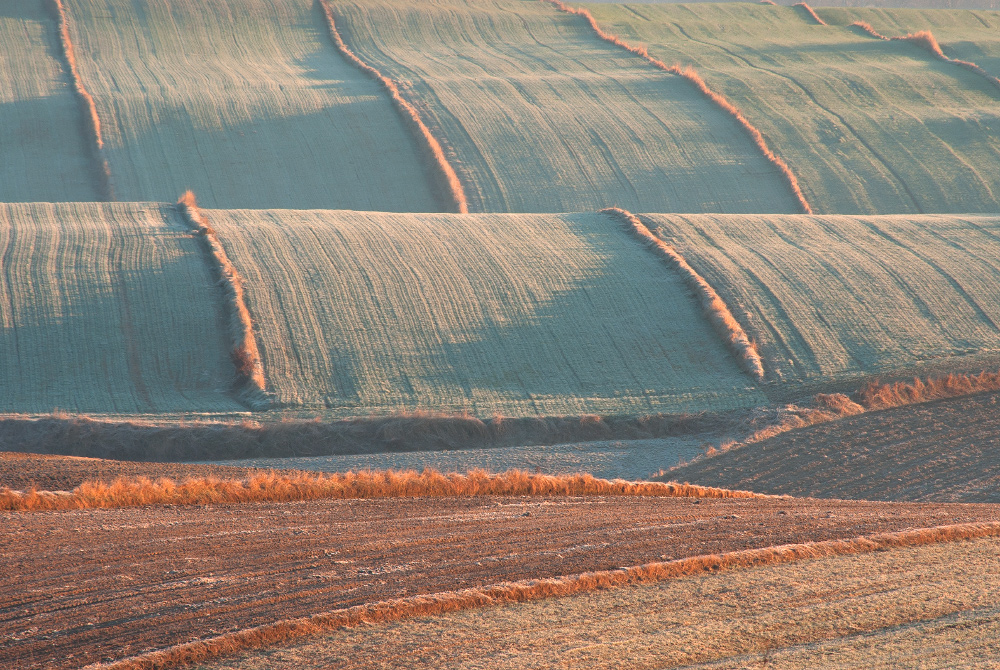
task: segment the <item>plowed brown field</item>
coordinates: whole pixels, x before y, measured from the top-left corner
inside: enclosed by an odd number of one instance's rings
[[[198,507],[162,507],[46,513],[8,513],[0,516],[0,594],[0,667],[10,669],[78,667],[282,619],[415,594],[440,592],[513,580],[574,574],[710,553],[971,521],[1000,520],[996,506],[898,504],[784,499],[743,501],[675,499],[523,497],[517,498],[383,499]]]

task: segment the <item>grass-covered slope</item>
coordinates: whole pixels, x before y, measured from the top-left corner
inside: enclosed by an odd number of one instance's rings
[[[727,408],[754,405],[762,400],[707,322],[678,275],[609,216],[597,214],[561,215],[413,215],[351,212],[218,210],[207,213],[227,252],[243,276],[269,386],[281,404],[328,409],[331,415],[361,415],[419,408],[522,416],[590,413],[621,414]]]
[[[819,25],[801,9],[749,3],[706,4],[664,4],[629,6],[605,4],[587,5],[603,28],[633,43],[647,45],[651,55],[664,61],[694,65],[710,86],[728,97],[765,134],[773,149],[787,161],[815,212],[832,214],[1000,212],[1000,91],[986,79],[963,68],[936,60],[916,44],[878,40],[845,25]],[[981,24],[970,14],[961,23],[973,35],[995,35],[995,29]],[[955,55],[973,60],[978,54],[960,50]],[[821,10],[821,16],[833,16],[834,11]],[[912,31],[936,26],[919,24]]]
[[[0,205],[0,380],[0,412],[49,412],[56,408],[70,412],[131,413],[171,411],[230,411],[243,409],[226,395],[235,373],[229,359],[221,312],[221,296],[197,241],[185,231],[171,210],[156,204],[12,204]]]
[[[418,3],[359,0],[331,3],[344,40],[363,59],[391,78],[409,83],[408,97],[419,103],[430,124],[448,144],[472,211],[502,212],[574,212],[619,206],[635,211],[736,212],[799,212],[788,186],[736,122],[682,78],[654,68],[639,57],[600,40],[581,17],[564,14],[548,3],[511,0],[434,0]]]
[[[812,216],[710,216],[652,215],[644,218],[658,236],[670,243],[717,289],[751,337],[756,341],[769,377],[790,380],[879,372],[930,359],[1000,351],[1000,219],[991,217],[896,216],[876,217]]]
[[[52,17],[45,9],[42,0],[0,0],[0,141],[3,157],[0,161],[0,202],[63,201],[89,201],[98,199],[91,170],[89,149],[82,134],[82,115],[61,62],[55,25]]]
[[[417,146],[379,85],[342,58],[331,41],[320,13],[310,0],[138,0],[66,1],[81,76],[96,101],[117,199],[172,201],[187,188],[195,189],[203,206],[374,209],[396,211],[438,211]]]

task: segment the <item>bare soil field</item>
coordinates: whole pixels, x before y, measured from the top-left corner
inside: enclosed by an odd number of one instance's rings
[[[352,500],[195,507],[160,507],[52,513],[3,513],[0,549],[0,590],[6,595],[0,613],[0,666],[13,670],[43,667],[71,668],[274,621],[414,594],[439,592],[512,580],[556,576],[705,554],[799,542],[853,537],[877,532],[1000,519],[996,506],[903,504],[782,499],[741,501],[676,498],[553,497]]]
[[[664,476],[668,479],[706,485],[800,496],[908,501],[1000,502],[1000,410],[1000,394],[988,393],[872,412],[785,433],[764,441],[737,448],[672,469]]]
[[[638,668],[884,668],[917,667],[923,668],[996,667],[985,659],[1000,656],[1000,574],[995,567],[1000,557],[1000,540],[994,539],[895,549],[883,552],[800,561],[792,564],[755,567],[552,599],[350,629],[283,648],[266,650],[198,666],[215,670],[409,668],[505,670],[545,667],[601,669]]]

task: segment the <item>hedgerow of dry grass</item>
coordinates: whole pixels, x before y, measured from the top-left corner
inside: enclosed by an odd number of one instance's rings
[[[193,192],[189,190],[182,195],[177,204],[178,209],[185,217],[192,228],[201,238],[219,276],[221,285],[225,291],[230,335],[233,341],[231,356],[241,381],[241,399],[254,409],[261,409],[268,406],[265,377],[251,318],[246,302],[241,276],[228,257],[215,232],[211,227],[208,220],[198,206]]]
[[[827,25],[816,13],[813,8],[804,2],[795,3],[794,7],[800,8],[805,12],[819,25]]]
[[[538,495],[580,496],[585,495],[714,498],[755,498],[772,496],[671,482],[635,482],[599,479],[587,474],[551,476],[514,470],[499,474],[490,474],[483,470],[474,470],[465,475],[425,469],[421,472],[392,470],[337,473],[264,473],[244,479],[191,478],[180,481],[164,478],[155,481],[148,478],[118,479],[111,483],[96,481],[85,482],[70,492],[0,490],[0,511],[31,511],[130,507],[156,505],[193,505],[262,502],[283,502],[322,499],[357,499],[428,496],[447,497]]]
[[[271,646],[348,627],[397,621],[402,619],[569,595],[602,589],[654,582],[717,571],[780,564],[806,559],[848,555],[914,546],[1000,536],[1000,523],[969,523],[870,535],[847,539],[786,545],[686,558],[606,571],[598,571],[545,579],[528,580],[378,602],[287,620],[221,635],[93,667],[102,670],[147,670],[177,667],[247,650]]]
[[[94,99],[84,85],[76,63],[74,47],[69,32],[68,19],[65,7],[61,0],[48,0],[48,7],[57,24],[61,54],[68,69],[75,93],[82,107],[84,129],[92,143],[93,159],[97,165],[96,174],[97,187],[101,198],[108,201],[114,200],[114,192],[109,164],[105,155],[100,120]]]
[[[710,284],[688,264],[686,260],[672,247],[653,235],[641,220],[626,210],[619,208],[608,208],[601,211],[615,217],[631,232],[659,254],[680,273],[685,282],[697,296],[704,312],[717,332],[727,344],[747,373],[759,380],[764,380],[764,371],[761,358],[754,343],[749,339],[739,322],[735,319],[725,303]]]
[[[468,213],[468,203],[462,186],[457,174],[447,159],[439,142],[421,118],[416,108],[401,95],[398,85],[391,79],[385,76],[377,69],[365,62],[348,47],[340,34],[336,24],[334,12],[328,0],[317,0],[323,10],[330,36],[336,47],[347,60],[383,86],[403,120],[422,141],[430,162],[436,174],[440,175],[442,183],[437,190],[447,193],[449,207],[458,213]]]
[[[875,30],[873,26],[865,22],[858,21],[851,24],[851,27],[856,27],[875,38],[887,41],[905,41],[913,43],[927,51],[939,60],[965,68],[987,79],[995,86],[1000,88],[1000,78],[991,75],[973,62],[950,58],[943,51],[940,45],[930,30],[919,31],[902,36],[888,37]]]
[[[632,46],[615,35],[604,31],[590,12],[586,9],[570,7],[560,0],[544,0],[564,12],[583,17],[600,39],[641,57],[656,68],[681,77],[687,80],[702,94],[717,106],[737,121],[768,161],[775,166],[786,181],[794,197],[803,213],[811,214],[812,210],[788,164],[771,150],[762,134],[742,113],[738,108],[722,95],[711,90],[693,67],[682,67],[678,65],[668,65],[650,55],[645,47]]]

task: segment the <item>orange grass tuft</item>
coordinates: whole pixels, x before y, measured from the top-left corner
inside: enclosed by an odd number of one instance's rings
[[[877,410],[931,401],[945,398],[958,397],[975,393],[1000,390],[1000,372],[988,372],[984,371],[977,375],[950,374],[946,376],[923,380],[916,378],[910,383],[879,384],[872,382],[856,394],[858,402],[868,410]]]
[[[61,54],[68,68],[73,87],[82,108],[84,129],[92,141],[93,159],[97,165],[96,177],[98,193],[103,200],[111,201],[115,199],[110,169],[105,153],[100,121],[94,99],[85,87],[77,67],[74,47],[70,37],[66,9],[61,0],[48,0],[48,7],[57,23]]]
[[[607,208],[601,212],[615,217],[632,233],[661,255],[665,260],[681,274],[685,282],[697,295],[703,310],[716,330],[733,352],[747,373],[759,380],[764,380],[764,371],[761,358],[754,343],[749,339],[739,322],[735,319],[725,303],[710,284],[672,247],[653,235],[641,220],[629,212],[620,208]]]
[[[923,48],[939,60],[965,68],[987,79],[995,86],[1000,88],[1000,78],[991,75],[973,62],[950,58],[943,51],[939,43],[929,30],[924,30],[902,36],[888,37],[876,31],[870,24],[858,21],[851,24],[852,27],[856,27],[875,38],[888,41],[907,41]]]
[[[234,343],[231,355],[243,386],[241,397],[255,409],[267,407],[266,385],[263,367],[255,337],[251,317],[247,307],[241,277],[227,255],[217,236],[197,204],[194,193],[189,190],[182,195],[177,204],[178,209],[185,217],[194,231],[200,235],[218,273],[227,298],[230,335]]]
[[[585,9],[569,7],[560,0],[544,0],[564,12],[580,16],[586,20],[591,28],[600,39],[624,49],[629,52],[639,56],[658,69],[682,77],[691,83],[701,93],[721,109],[734,118],[749,136],[768,161],[775,166],[786,181],[792,193],[803,213],[811,214],[812,210],[801,189],[796,178],[787,164],[771,150],[761,132],[746,119],[742,112],[723,96],[711,90],[697,72],[691,66],[683,68],[676,64],[671,66],[651,56],[645,47],[632,46],[614,35],[603,30],[589,11]]]
[[[415,617],[571,595],[590,591],[659,581],[725,570],[789,563],[799,560],[883,551],[888,549],[1000,536],[1000,523],[970,523],[876,534],[848,539],[794,544],[700,556],[604,571],[589,572],[553,578],[520,581],[372,603],[264,625],[175,646],[114,662],[90,666],[96,670],[147,670],[177,667],[243,651],[271,646],[348,627],[389,622]]]
[[[794,7],[800,8],[805,12],[819,25],[827,25],[816,13],[813,8],[804,2],[795,3]]]
[[[450,497],[538,495],[581,496],[586,495],[663,497],[724,498],[770,498],[774,496],[670,482],[638,482],[599,479],[587,474],[550,476],[514,470],[499,474],[490,474],[483,470],[474,470],[464,475],[456,473],[443,474],[430,468],[421,472],[392,470],[337,473],[264,473],[244,479],[191,478],[181,481],[164,478],[154,481],[148,478],[118,479],[111,483],[96,481],[85,482],[70,492],[0,490],[0,511],[30,511],[133,507],[155,505],[193,505],[259,502],[285,502],[306,500],[411,497],[423,496]]]
[[[443,182],[438,189],[448,194],[449,207],[459,213],[468,213],[468,205],[464,190],[456,172],[447,159],[439,142],[421,118],[416,108],[401,95],[398,85],[375,68],[361,60],[346,44],[338,31],[333,10],[327,0],[317,0],[323,11],[331,38],[336,47],[347,60],[382,85],[389,95],[395,107],[404,121],[423,142],[430,162]]]

